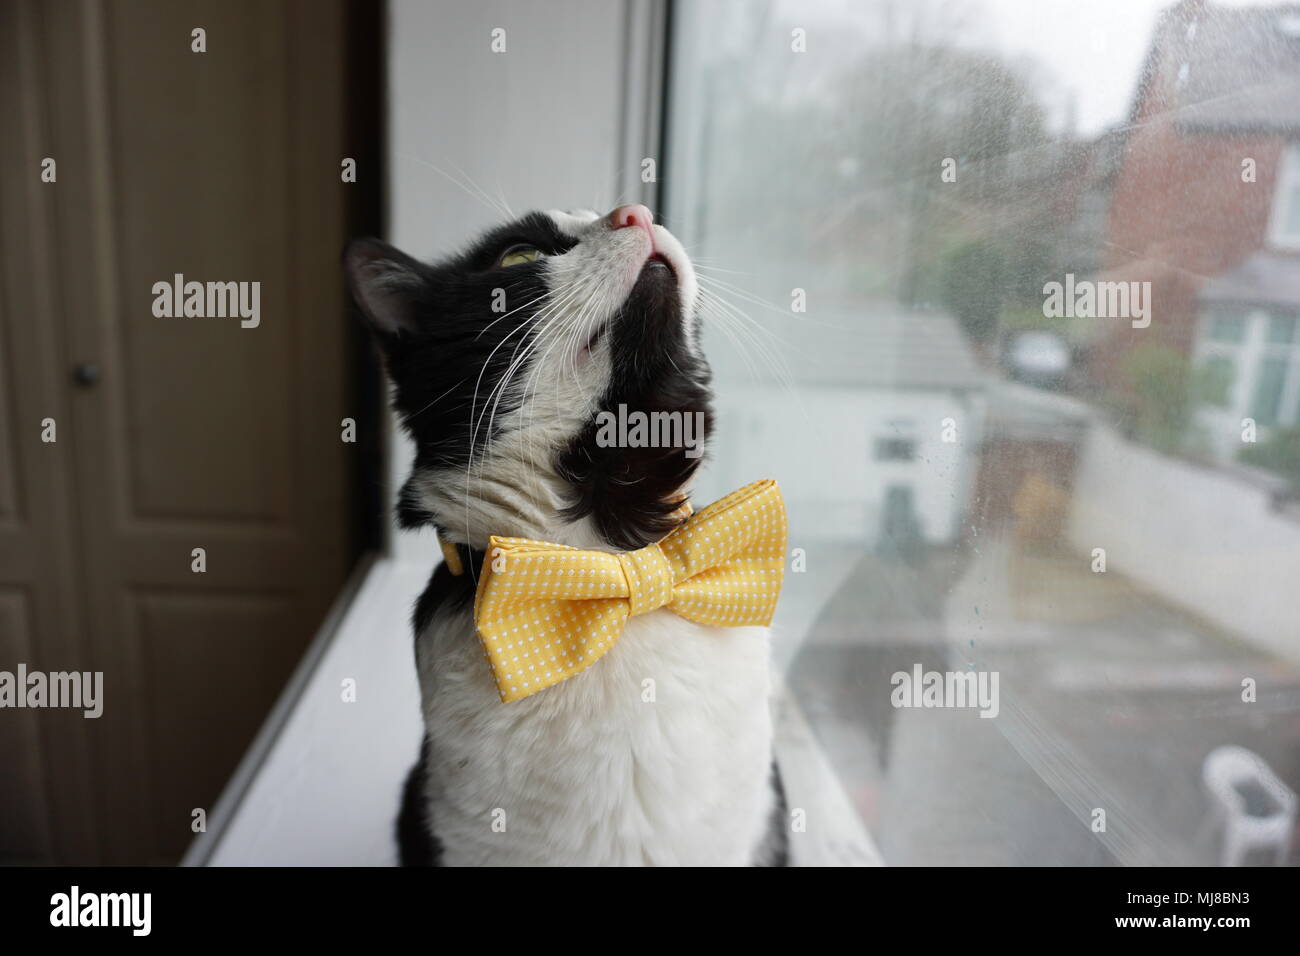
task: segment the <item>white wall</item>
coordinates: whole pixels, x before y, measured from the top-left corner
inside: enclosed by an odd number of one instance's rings
[[[584,0],[440,2],[427,0],[394,0],[390,4],[388,84],[390,101],[387,185],[390,242],[422,260],[452,251],[507,217],[494,203],[503,203],[516,213],[539,208],[611,208],[619,200],[644,200],[637,176],[639,157],[649,155],[648,130],[635,98],[639,78],[632,71],[649,69],[645,24],[652,11],[644,0]],[[431,534],[399,533],[394,543],[395,555],[428,562],[438,553]],[[405,437],[394,439],[390,483],[394,494],[409,469],[411,451]],[[505,29],[506,53],[491,53],[491,30]]]
[[[1300,521],[1270,511],[1267,492],[1232,473],[1197,467],[1126,442],[1111,429],[1095,422],[1089,430],[1078,459],[1069,532],[1072,548],[1086,555],[1099,546],[1106,549],[1108,570],[1120,571],[1164,598],[1205,617],[1236,636],[1300,661],[1300,598]]]

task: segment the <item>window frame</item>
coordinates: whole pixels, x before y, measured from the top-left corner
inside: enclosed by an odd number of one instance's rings
[[[1207,309],[1202,317],[1198,344],[1195,350],[1194,368],[1201,370],[1214,360],[1228,360],[1234,364],[1235,375],[1227,390],[1226,403],[1220,404],[1198,396],[1200,405],[1222,412],[1237,413],[1244,417],[1256,418],[1256,408],[1265,360],[1282,360],[1285,364],[1276,421],[1256,420],[1259,426],[1269,428],[1285,428],[1300,425],[1300,335],[1295,335],[1289,344],[1269,341],[1269,331],[1280,312],[1263,307],[1253,306],[1236,309],[1231,317],[1216,308]],[[1242,339],[1235,342],[1213,337],[1216,320],[1239,316],[1243,323]],[[1296,316],[1286,315],[1294,321]]]

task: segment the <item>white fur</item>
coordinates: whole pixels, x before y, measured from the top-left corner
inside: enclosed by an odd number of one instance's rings
[[[448,865],[745,865],[756,861],[773,812],[767,628],[718,628],[694,624],[665,609],[631,619],[615,647],[585,672],[520,701],[502,704],[467,609],[443,609],[417,638],[417,659],[429,746],[428,812]],[[428,474],[417,487],[423,504],[447,522],[447,537],[484,549],[490,534],[533,537],[588,548],[604,547],[589,520],[566,524],[559,517],[567,484],[553,470],[554,453],[590,419],[610,373],[607,336],[587,355],[579,346],[618,310],[646,259],[649,241],[639,229],[613,230],[595,213],[551,213],[561,229],[582,240],[572,251],[547,262],[553,299],[575,294],[546,319],[552,331],[572,329],[539,348],[531,375],[514,385],[523,405],[493,423],[501,432],[470,471]],[[655,244],[675,268],[683,301],[683,323],[693,312],[697,280],[677,240],[656,225]]]
[[[502,704],[467,612],[435,617],[419,640],[417,654],[425,720],[429,735],[429,812],[448,865],[747,865],[755,861],[771,815],[768,640],[766,628],[713,628],[694,624],[663,609],[631,620],[615,648],[581,674],[520,701]],[[647,680],[653,681],[655,700],[643,700]],[[504,822],[504,833],[493,830],[494,819]]]

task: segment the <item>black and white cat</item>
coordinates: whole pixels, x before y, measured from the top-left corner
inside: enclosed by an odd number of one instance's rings
[[[416,446],[415,466],[400,495],[399,520],[404,527],[432,526],[460,553],[463,576],[439,564],[413,615],[426,738],[397,825],[403,863],[453,865],[783,865],[786,855],[784,800],[773,760],[767,628],[699,626],[665,608],[632,618],[614,649],[582,673],[522,700],[503,704],[476,635],[472,612],[476,578],[490,535],[525,537],[608,551],[635,549],[658,540],[676,525],[699,459],[666,447],[603,447],[596,439],[596,413],[619,408],[703,414],[710,422],[710,373],[700,349],[696,274],[681,244],[639,204],[600,215],[591,211],[532,213],[493,230],[456,258],[428,266],[377,240],[355,240],[344,254],[349,284],[380,345],[394,388],[394,406]],[[654,700],[643,699],[646,679],[654,680]]]

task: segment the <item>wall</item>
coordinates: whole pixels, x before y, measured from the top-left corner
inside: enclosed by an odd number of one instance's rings
[[[1120,571],[1162,597],[1212,621],[1235,636],[1300,661],[1300,616],[1296,612],[1296,590],[1300,577],[1300,520],[1270,511],[1267,491],[1247,483],[1240,475],[1192,466],[1129,443],[1101,423],[1092,425],[1079,456],[1069,528],[1070,546],[1086,555],[1099,546],[1106,549],[1108,570]]]

